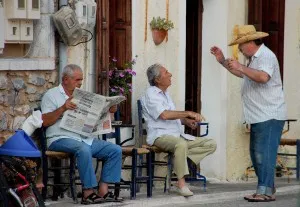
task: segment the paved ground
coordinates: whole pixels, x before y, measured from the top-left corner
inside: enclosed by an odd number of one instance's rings
[[[230,207],[269,207],[273,206],[296,207],[300,207],[300,183],[295,179],[291,179],[289,183],[286,178],[277,178],[276,183],[277,190],[276,197],[276,201],[268,203],[250,203],[244,200],[242,196],[254,193],[256,183],[255,181],[249,182],[232,183],[218,182],[209,182],[207,186],[207,190],[203,192],[202,184],[191,184],[190,189],[196,194],[190,198],[186,198],[179,196],[174,192],[164,194],[162,189],[156,189],[153,193],[153,198],[147,198],[144,190],[138,194],[136,200],[129,200],[129,191],[121,191],[122,196],[127,199],[122,203],[107,203],[95,205],[89,205],[90,207],[97,206],[125,206],[140,207],[160,206],[166,207],[177,206],[194,207],[198,206],[203,207],[215,207],[219,206]],[[49,207],[69,207],[74,206],[79,207],[85,205],[78,204],[74,204],[71,199],[66,198],[57,202],[46,201]]]

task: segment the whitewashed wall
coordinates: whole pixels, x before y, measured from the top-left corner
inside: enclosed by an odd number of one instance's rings
[[[201,163],[202,172],[208,177],[224,180],[238,180],[243,177],[246,169],[251,164],[249,156],[249,135],[245,131],[240,92],[242,80],[230,74],[219,65],[209,51],[211,46],[216,45],[222,49],[226,57],[232,57],[232,47],[226,46],[232,38],[232,32],[235,25],[247,24],[248,0],[203,0],[204,8],[203,18],[202,83],[202,112],[210,123],[209,135],[217,141],[218,149],[214,154],[204,159]],[[145,14],[145,1],[133,0],[133,55],[139,55],[136,66],[137,75],[133,82],[134,89],[133,98],[133,117],[137,118],[135,103],[148,86],[147,78],[145,73],[148,66],[156,62],[162,63],[173,75],[173,83],[170,91],[178,109],[184,109],[185,85],[185,35],[186,1],[178,0],[170,1],[169,17],[175,24],[175,28],[169,32],[169,40],[156,47],[153,43],[149,26],[147,32],[147,41],[144,43]],[[300,2],[296,0],[286,0],[284,64],[284,88],[288,105],[288,114],[290,118],[300,119],[300,97],[299,93],[300,83],[297,78],[300,74]],[[154,16],[165,16],[166,12],[165,1],[153,0],[149,2],[148,15],[148,24]],[[285,136],[292,137],[297,137],[300,133],[300,120],[292,125],[292,130]],[[240,55],[239,60],[244,63],[244,58]]]
[[[185,29],[185,1],[180,1],[176,0],[170,1],[169,14],[169,19],[173,21],[175,28],[169,31],[168,43],[165,41],[157,46],[154,44],[149,24],[153,17],[161,16],[162,17],[166,17],[166,1],[156,0],[148,1],[148,17],[147,42],[144,41],[145,27],[145,1],[133,0],[132,21],[132,52],[133,56],[138,54],[137,63],[134,67],[138,75],[133,80],[133,112],[133,117],[137,118],[136,111],[136,100],[139,99],[149,85],[146,76],[146,71],[149,66],[155,63],[159,63],[163,65],[173,74],[172,80],[172,84],[170,91],[178,109],[184,109],[185,86]]]
[[[298,119],[297,123],[291,123],[291,131],[285,136],[287,137],[300,138],[300,83],[299,79],[300,75],[300,1],[296,0],[286,0],[285,11],[285,21],[284,58],[284,89],[287,103],[288,107],[288,117]]]

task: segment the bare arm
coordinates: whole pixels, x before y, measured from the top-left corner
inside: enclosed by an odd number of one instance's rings
[[[194,120],[198,122],[202,120],[202,116],[198,113],[190,111],[174,111],[166,110],[162,112],[159,117],[160,118],[164,120],[170,120],[181,119],[181,120],[185,118],[189,118]]]
[[[55,111],[43,114],[42,113],[43,126],[47,127],[52,125],[56,123],[57,121],[62,115],[65,111],[69,109],[72,110],[76,109],[77,107],[75,103],[71,102],[72,97],[70,97],[70,98],[66,100],[65,104],[60,107],[57,109]]]
[[[230,59],[226,62],[228,62],[228,66],[230,69],[230,71],[234,71],[235,73],[239,73],[246,76],[250,79],[258,83],[266,83],[269,81],[270,77],[266,72],[247,67],[239,63],[237,60]]]
[[[215,46],[212,46],[210,50],[211,54],[213,54],[218,62],[224,67],[231,73],[236,76],[241,78],[243,77],[241,72],[240,71],[232,70],[230,69],[228,64],[230,60],[231,59],[225,59],[224,55],[221,49]]]
[[[241,71],[237,70],[232,70],[229,68],[229,64],[228,64],[230,60],[231,59],[227,59],[225,60],[221,63],[223,67],[224,67],[232,74],[240,78],[243,78],[243,73],[242,75]]]

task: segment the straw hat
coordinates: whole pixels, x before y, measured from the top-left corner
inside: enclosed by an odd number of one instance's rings
[[[264,32],[257,32],[254,26],[252,25],[242,25],[244,26],[239,26],[237,30],[237,37],[227,46],[231,46],[237,44],[241,44],[249,41],[258,39],[263,38],[267,36],[269,36],[269,34]]]

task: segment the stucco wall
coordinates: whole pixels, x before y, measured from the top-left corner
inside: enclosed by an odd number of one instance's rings
[[[300,81],[299,83],[300,72],[299,67],[300,69],[300,1],[296,0],[286,0],[285,10],[285,14],[284,53],[284,90],[287,103],[288,107],[288,117],[298,119],[298,122],[291,124],[291,129],[287,137],[299,137],[300,133]]]
[[[215,1],[204,0],[203,29],[203,42],[202,91],[203,111],[210,123],[210,135],[217,139],[218,148],[217,152],[212,156],[204,160],[203,164],[212,163],[209,168],[204,169],[205,174],[211,177],[215,177],[224,180],[236,180],[242,178],[246,168],[250,165],[248,148],[249,144],[249,136],[245,131],[243,123],[244,121],[242,112],[241,97],[240,93],[241,87],[241,79],[234,76],[227,72],[221,65],[216,62],[214,57],[209,52],[210,47],[214,45],[218,46],[223,50],[225,57],[233,57],[232,52],[232,48],[227,46],[228,42],[232,39],[234,25],[246,24],[247,9],[246,0],[240,1],[241,0]],[[244,58],[240,56],[239,60],[244,63]]]
[[[285,96],[288,108],[288,118],[293,119],[298,119],[298,121],[290,124],[291,127],[289,132],[283,135],[283,137],[288,138],[299,138],[300,132],[300,84],[299,80],[300,72],[299,68],[300,66],[300,1],[296,0],[286,0],[285,11],[285,22],[284,45],[284,80],[283,80]],[[284,163],[289,163],[290,166],[295,166],[295,157],[283,158],[285,157],[281,158]],[[296,151],[295,147],[285,147],[281,146],[279,150],[285,152],[287,151],[294,152]]]

